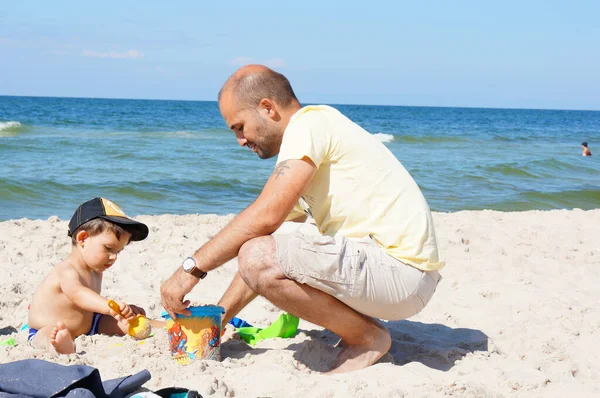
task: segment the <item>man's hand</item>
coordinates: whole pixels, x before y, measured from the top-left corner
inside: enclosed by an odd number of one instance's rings
[[[129,304],[129,306],[136,316],[139,315],[141,315],[146,316],[146,312],[144,308],[131,304]]]
[[[169,279],[162,284],[160,289],[163,306],[173,320],[176,318],[176,314],[187,315],[191,315],[191,312],[187,308],[190,304],[189,300],[184,301],[184,297],[190,292],[199,281],[199,279],[187,273],[180,268],[169,278]]]

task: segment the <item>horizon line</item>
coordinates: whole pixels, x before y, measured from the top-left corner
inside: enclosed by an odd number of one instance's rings
[[[409,105],[387,104],[350,103],[341,103],[317,101],[316,102],[304,101],[304,103],[314,105],[318,104],[331,105],[344,105],[363,106],[386,107],[440,108],[463,109],[485,109],[508,110],[530,110],[553,111],[567,111],[590,112],[600,112],[600,109],[583,109],[535,108],[503,107],[462,106],[452,105],[454,106],[424,105]],[[153,101],[195,102],[219,102],[216,100],[210,100],[172,99],[150,98],[127,98],[105,97],[89,97],[67,96],[24,95],[8,95],[0,94],[0,97],[42,98],[84,99],[112,100]]]

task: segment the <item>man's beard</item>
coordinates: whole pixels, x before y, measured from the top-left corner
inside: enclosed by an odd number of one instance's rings
[[[268,159],[276,156],[279,152],[280,143],[277,139],[278,135],[274,128],[268,125],[267,122],[260,118],[260,123],[261,137],[260,141],[255,143],[257,150],[256,152],[260,159]]]

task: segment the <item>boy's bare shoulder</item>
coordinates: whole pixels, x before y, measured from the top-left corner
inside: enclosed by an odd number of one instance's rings
[[[63,261],[55,265],[53,271],[51,272],[61,279],[67,278],[71,279],[72,278],[78,279],[80,276],[78,272],[68,261]]]
[[[60,291],[62,282],[79,277],[75,269],[69,264],[65,260],[59,263],[52,266],[51,270],[44,278],[36,291],[35,295],[42,294],[38,292],[48,292],[57,290]]]

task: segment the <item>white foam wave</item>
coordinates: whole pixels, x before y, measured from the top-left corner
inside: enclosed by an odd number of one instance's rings
[[[394,136],[391,134],[379,133],[375,133],[377,134],[373,134],[375,138],[377,138],[380,142],[385,143],[391,142],[394,141]]]
[[[20,122],[16,121],[9,121],[7,122],[0,122],[0,131],[3,131],[11,129],[18,128],[22,126]]]

